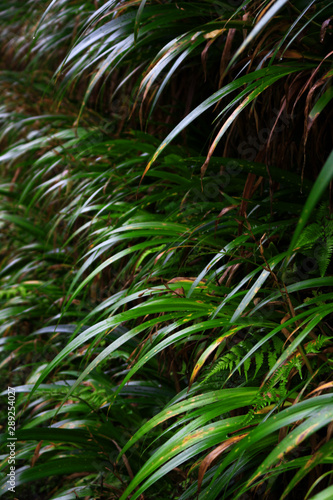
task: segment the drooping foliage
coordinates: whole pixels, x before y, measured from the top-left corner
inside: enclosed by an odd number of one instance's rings
[[[48,4],[36,0],[0,2],[1,31],[0,102],[1,185],[0,212],[1,237],[0,286],[1,377],[16,393],[16,494],[17,498],[64,499],[270,499],[331,498],[333,450],[332,339],[333,314],[332,117],[332,1],[185,1],[54,0]],[[2,433],[1,494],[8,499],[8,434]],[[5,403],[1,421],[8,419]]]

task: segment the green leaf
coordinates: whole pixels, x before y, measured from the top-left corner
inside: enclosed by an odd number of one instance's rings
[[[321,170],[308,197],[303,209],[301,215],[294,233],[288,250],[287,257],[289,257],[294,250],[301,233],[307,222],[310,216],[312,211],[330,182],[333,177],[333,150],[329,156]],[[287,264],[287,258],[286,261]]]
[[[276,15],[279,10],[286,4],[288,0],[275,0],[272,5],[256,24],[254,28],[252,29],[250,33],[245,39],[237,50],[230,62],[228,68],[232,65],[238,57],[245,49],[254,39],[266,26]],[[263,10],[265,10],[265,6],[263,6]]]

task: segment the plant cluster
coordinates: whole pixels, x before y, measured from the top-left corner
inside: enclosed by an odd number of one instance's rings
[[[313,1],[143,0],[52,0],[48,6],[38,0],[0,2],[0,143],[1,147],[0,222],[0,374],[16,392],[16,497],[46,500],[96,499],[314,499],[332,499],[333,319],[332,116],[331,1]],[[7,434],[2,432],[0,496],[14,498],[7,490],[8,457]],[[0,420],[6,422],[7,410],[5,386]]]

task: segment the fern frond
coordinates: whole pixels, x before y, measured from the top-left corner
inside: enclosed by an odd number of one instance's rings
[[[297,247],[304,248],[310,248],[314,246],[312,245],[322,237],[323,233],[322,227],[318,224],[314,223],[305,228],[299,239],[297,243]]]
[[[318,265],[321,277],[324,277],[325,275],[331,259],[333,251],[333,238],[330,238],[324,245],[320,247],[316,253],[316,255],[318,259]]]

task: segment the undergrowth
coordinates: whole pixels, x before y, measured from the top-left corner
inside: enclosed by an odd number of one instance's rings
[[[0,374],[5,383],[2,394],[1,491],[5,498],[88,499],[306,499],[324,500],[332,497],[332,385],[333,252],[331,118],[332,74],[330,2],[229,2],[206,0],[191,2],[55,0],[47,6],[35,0],[0,2],[1,25],[0,106],[1,183],[0,188]],[[9,489],[8,420],[7,385],[15,390],[15,492]]]

